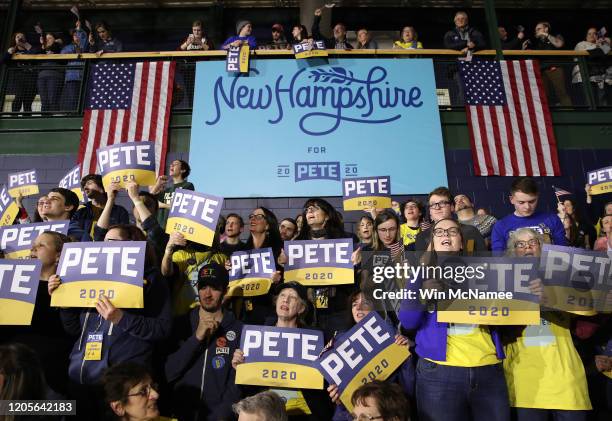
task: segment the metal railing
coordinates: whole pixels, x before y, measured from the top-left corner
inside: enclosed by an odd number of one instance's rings
[[[202,60],[224,60],[226,52],[222,51],[192,52],[169,52],[117,53],[104,54],[102,59],[94,54],[22,55],[15,56],[9,62],[0,87],[0,97],[2,104],[0,116],[6,117],[20,115],[42,116],[67,115],[82,115],[91,64],[98,60],[140,60],[174,59],[177,63],[174,88],[173,111],[188,113],[192,111],[195,82],[195,63]],[[539,59],[542,76],[542,81],[548,97],[549,106],[554,109],[592,109],[612,107],[612,56],[598,60],[596,67],[586,52],[564,51],[505,51],[505,59]],[[441,109],[462,109],[464,104],[458,73],[458,60],[460,53],[449,50],[329,50],[330,57],[363,57],[384,59],[429,57],[433,59],[438,103]],[[253,53],[253,60],[276,58],[294,59],[292,53],[280,50],[266,51],[258,50]],[[475,53],[476,59],[495,60],[495,52],[488,50]],[[599,74],[589,74],[594,71]]]

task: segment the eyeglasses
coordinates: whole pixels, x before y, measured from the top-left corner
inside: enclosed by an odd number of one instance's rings
[[[453,237],[459,235],[460,231],[460,229],[456,227],[452,227],[447,229],[439,228],[434,229],[433,232],[434,236],[439,237],[445,236],[449,236]]]
[[[451,202],[449,201],[439,201],[441,202],[437,202],[429,204],[429,206],[431,209],[435,209],[437,210],[447,206],[451,204]]]
[[[306,214],[311,212],[313,213],[322,209],[320,207],[316,205],[312,205],[304,208],[304,213],[306,213]]]
[[[364,414],[362,414],[358,416],[354,414],[351,414],[351,419],[354,421],[371,421],[381,419],[385,418],[384,417],[380,415],[378,416],[371,416]]]
[[[380,227],[376,229],[381,233],[385,234],[389,233],[393,233],[397,231],[397,227],[385,228],[380,228]]]
[[[145,386],[140,390],[137,392],[132,394],[128,394],[127,397],[131,397],[138,396],[145,398],[149,397],[152,390],[158,391],[158,384],[156,383],[152,383]]]
[[[527,247],[528,246],[534,247],[540,244],[538,239],[533,238],[527,241],[517,241],[514,243],[514,247],[519,249],[523,249]]]
[[[250,214],[248,217],[249,221],[250,220],[254,219],[260,221],[264,219],[265,219],[265,215],[261,214]]]

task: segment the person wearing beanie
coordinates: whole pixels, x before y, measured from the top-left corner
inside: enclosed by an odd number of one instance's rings
[[[225,40],[221,46],[221,49],[228,50],[231,46],[238,47],[247,43],[251,49],[255,49],[257,46],[256,40],[252,33],[252,25],[250,21],[246,20],[239,20],[236,25],[236,35],[232,36]]]
[[[235,384],[235,371],[232,367],[230,357],[239,345],[243,324],[230,312],[224,310],[222,305],[223,299],[228,290],[229,276],[224,266],[213,262],[200,267],[197,280],[199,305],[176,324],[183,333],[176,336],[183,338],[177,350],[169,355],[165,367],[165,371],[168,382],[173,386],[173,410],[179,419],[193,419],[215,421],[222,419],[233,419],[232,405],[240,400],[240,391]]]
[[[296,281],[280,283],[276,288],[276,295],[274,301],[276,309],[276,316],[266,320],[266,325],[289,329],[304,328],[313,329],[308,326],[307,321],[314,307],[308,298],[307,289]],[[295,416],[299,419],[313,420],[330,420],[333,414],[333,407],[324,390],[302,389],[269,389],[284,398],[287,414],[291,417]],[[245,362],[244,354],[241,349],[236,349],[232,358],[232,364],[234,368]],[[251,395],[263,391],[259,386],[241,386],[244,395]]]

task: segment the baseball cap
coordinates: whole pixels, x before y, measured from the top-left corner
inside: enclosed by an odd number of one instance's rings
[[[218,290],[224,290],[229,285],[229,276],[225,267],[217,263],[212,262],[201,267],[198,273],[198,290],[208,286]]]

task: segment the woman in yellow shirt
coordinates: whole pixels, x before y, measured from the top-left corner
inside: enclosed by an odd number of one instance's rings
[[[418,34],[413,26],[404,26],[400,32],[400,40],[395,41],[393,48],[396,49],[423,49],[423,45],[418,39]]]

